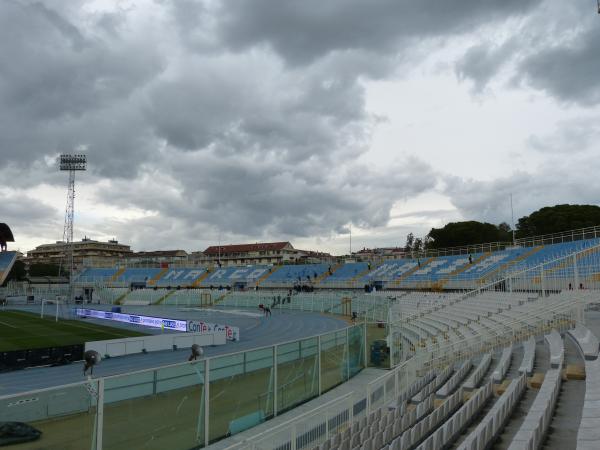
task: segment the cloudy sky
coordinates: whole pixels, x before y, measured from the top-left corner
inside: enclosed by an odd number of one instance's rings
[[[365,246],[402,245],[408,232],[423,236],[431,227],[462,219],[510,222],[509,194],[513,192],[516,219],[544,205],[600,202],[600,21],[595,0],[313,0],[291,1],[269,0],[1,0],[0,15],[0,221],[10,223],[21,251],[62,238],[67,178],[54,164],[58,153],[86,152],[90,171],[78,175],[75,238],[117,239],[139,250],[177,248],[196,251],[216,242],[231,243],[289,239],[297,247],[347,253],[351,226],[354,249]]]

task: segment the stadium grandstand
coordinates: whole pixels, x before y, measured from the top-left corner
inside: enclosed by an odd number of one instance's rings
[[[9,226],[5,223],[0,223],[0,285],[3,284],[17,258],[17,252],[13,251],[8,251],[7,242],[14,242],[13,234]]]
[[[101,284],[105,286],[172,289],[183,288],[290,288],[301,285],[319,289],[382,289],[468,290],[540,265],[546,265],[567,255],[578,253],[584,260],[597,258],[600,238],[591,238],[558,243],[538,244],[533,239],[530,246],[515,246],[493,251],[482,251],[459,255],[425,256],[407,257],[379,262],[363,262],[304,264],[253,264],[220,268],[214,266],[172,267],[121,268],[115,267],[100,268],[96,267],[84,268],[75,279],[80,287]],[[584,280],[587,286],[598,283],[593,273]]]
[[[100,316],[105,323],[124,313],[128,317],[163,317],[160,339],[207,330],[228,330],[226,345],[206,346],[204,357],[187,361],[174,349],[153,352],[141,347],[125,356],[110,357],[100,364],[96,376],[82,379],[80,364],[30,369],[26,378],[11,372],[0,373],[0,422],[18,422],[39,432],[32,448],[97,449],[170,448],[330,450],[335,449],[469,449],[596,448],[600,418],[597,395],[600,390],[599,352],[600,322],[600,237],[586,233],[572,233],[572,239],[536,238],[503,247],[469,246],[467,251],[455,254],[451,251],[358,262],[299,264],[254,264],[220,267],[208,264],[190,267],[88,267],[79,272],[74,281],[80,302],[87,306],[60,310],[60,314],[85,326]],[[12,282],[7,288],[7,307],[22,314],[40,309],[40,299],[58,292],[32,291]],[[124,340],[140,341],[144,336],[109,340],[103,347],[109,357]],[[138,320],[119,325],[132,332],[141,329]],[[164,334],[164,323],[185,328]]]

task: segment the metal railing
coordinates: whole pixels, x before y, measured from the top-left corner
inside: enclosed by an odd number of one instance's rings
[[[403,321],[419,319],[436,312],[450,311],[453,305],[464,303],[469,306],[471,300],[496,295],[512,297],[520,296],[517,316],[504,316],[500,313],[496,318],[498,327],[479,328],[480,332],[468,338],[463,338],[447,343],[438,340],[434,346],[417,347],[415,352],[386,374],[369,383],[364,390],[356,390],[339,398],[340,404],[354,403],[344,407],[350,412],[361,402],[365,403],[364,415],[391,402],[419,377],[432,370],[438,370],[454,363],[480,354],[498,351],[508,345],[525,340],[531,336],[547,333],[554,329],[563,331],[585,321],[583,311],[587,304],[600,302],[600,291],[580,289],[579,280],[595,277],[600,279],[600,259],[584,260],[589,248],[517,273],[511,274],[509,278],[498,280],[437,305],[413,315],[403,315],[400,302],[391,306],[401,308],[396,319],[390,316],[390,334],[401,334]],[[304,415],[245,440],[243,448],[237,444],[227,449],[242,448],[268,450],[283,448],[294,450],[310,448],[325,441],[329,436],[320,434],[320,439],[312,441],[307,445],[292,438],[303,427]],[[328,404],[311,410],[310,418],[321,416],[329,405],[336,404],[334,400]],[[556,283],[551,283],[542,275],[537,281],[536,274],[557,273]],[[517,284],[516,279],[531,280],[531,285]],[[565,274],[563,269],[569,268],[570,261],[572,272]],[[352,419],[347,419],[343,427],[349,427]],[[567,288],[570,279],[573,290]],[[599,289],[600,285],[594,284],[593,289]],[[290,446],[281,445],[289,440]],[[392,346],[398,342],[391,338]],[[268,446],[261,445],[262,442],[269,442]],[[583,277],[583,273],[589,274],[587,278]],[[557,266],[564,272],[559,273]],[[492,314],[489,320],[495,320]]]

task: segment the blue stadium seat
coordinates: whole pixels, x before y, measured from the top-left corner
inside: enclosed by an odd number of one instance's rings
[[[13,265],[17,258],[17,253],[12,251],[6,251],[4,252],[0,252],[0,283],[1,285],[10,272]]]
[[[303,264],[301,265],[285,265],[277,269],[266,281],[266,283],[291,283],[298,282],[299,280],[303,282],[308,281],[308,277],[313,280],[326,272],[330,266],[329,264]]]
[[[268,273],[271,268],[270,266],[260,265],[251,265],[253,266],[237,267],[231,267],[216,269],[202,281],[202,286],[230,286],[237,282],[250,282],[258,280],[259,278]]]
[[[324,279],[322,283],[337,282],[342,282],[351,280],[362,273],[368,269],[369,264],[365,262],[358,262],[354,263],[348,263],[344,264],[336,270],[329,276]]]
[[[76,277],[76,281],[83,282],[106,282],[110,280],[118,270],[115,268],[86,268]]]
[[[142,282],[150,280],[161,272],[161,268],[128,268],[118,277],[117,281],[126,282]]]
[[[156,281],[155,286],[191,286],[195,281],[206,273],[206,268],[200,267],[194,268],[170,268]]]

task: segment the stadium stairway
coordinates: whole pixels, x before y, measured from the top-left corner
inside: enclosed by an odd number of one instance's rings
[[[495,270],[487,274],[480,280],[480,284],[484,285],[496,278],[497,275],[505,273],[510,267],[528,258],[541,250],[545,247],[542,244],[541,246],[533,247],[532,249],[501,265]]]
[[[470,267],[477,264],[487,258],[493,254],[492,252],[486,252],[477,258],[473,260],[472,264],[466,264],[458,268],[440,280],[436,283],[434,283],[433,289],[442,290],[444,289],[444,285],[451,279],[456,276],[462,273]]]
[[[356,282],[360,280],[371,272],[376,270],[382,265],[386,262],[382,260],[382,262],[375,264],[354,276],[354,277],[350,279],[350,285],[353,286]]]
[[[509,448],[515,436],[521,428],[536,398],[539,391],[539,385],[534,386],[529,382],[511,415],[507,419],[501,432],[494,443],[493,449],[504,450]],[[543,343],[535,345],[535,353],[537,356],[535,370],[542,375],[548,370],[549,364],[549,355],[548,350]],[[514,374],[513,379],[522,374],[528,375],[521,370],[527,363],[523,360]],[[526,358],[527,348],[525,348],[523,357]],[[522,345],[526,345],[525,341]],[[531,377],[527,380],[531,381]]]
[[[125,267],[121,267],[110,279],[108,283],[117,281],[123,274],[126,270],[126,268]]]
[[[341,268],[344,264],[342,263],[338,263],[332,267],[330,272],[326,271],[317,277],[313,282],[315,285],[320,283]]]
[[[190,286],[190,287],[195,288],[199,287],[202,282],[212,273],[207,270],[202,275],[195,280],[194,280]]]
[[[572,449],[577,447],[577,433],[581,419],[586,387],[585,380],[580,379],[580,377],[568,377],[568,372],[566,368],[563,372],[563,380],[567,380],[561,384],[561,390],[555,408],[554,415],[551,419],[546,440],[543,444],[543,448],[550,450],[553,449]],[[569,339],[563,339],[564,347],[564,361],[565,367],[583,367],[583,361],[580,356],[575,344]]]
[[[166,299],[173,295],[176,291],[177,290],[169,290],[169,291],[158,299],[157,300],[157,301],[152,304],[154,305],[159,305],[163,303]]]
[[[147,282],[147,285],[152,286],[156,285],[156,284],[161,277],[170,270],[169,269],[167,266],[166,268],[164,268]]]
[[[408,270],[401,275],[401,276],[394,280],[390,282],[390,287],[398,287],[404,279],[408,278],[411,275],[415,272],[423,268],[436,259],[435,257],[432,257],[427,259],[419,265],[416,266]]]
[[[275,267],[277,268],[273,268],[273,270],[267,272],[260,277],[256,282],[256,286],[258,287],[263,282],[280,269],[280,267]]]
[[[131,291],[128,290],[117,298],[114,303],[116,305],[122,305],[126,298],[130,293]]]
[[[233,291],[231,289],[230,291],[226,291],[225,293],[218,297],[213,301],[213,305],[215,305],[225,300]]]

